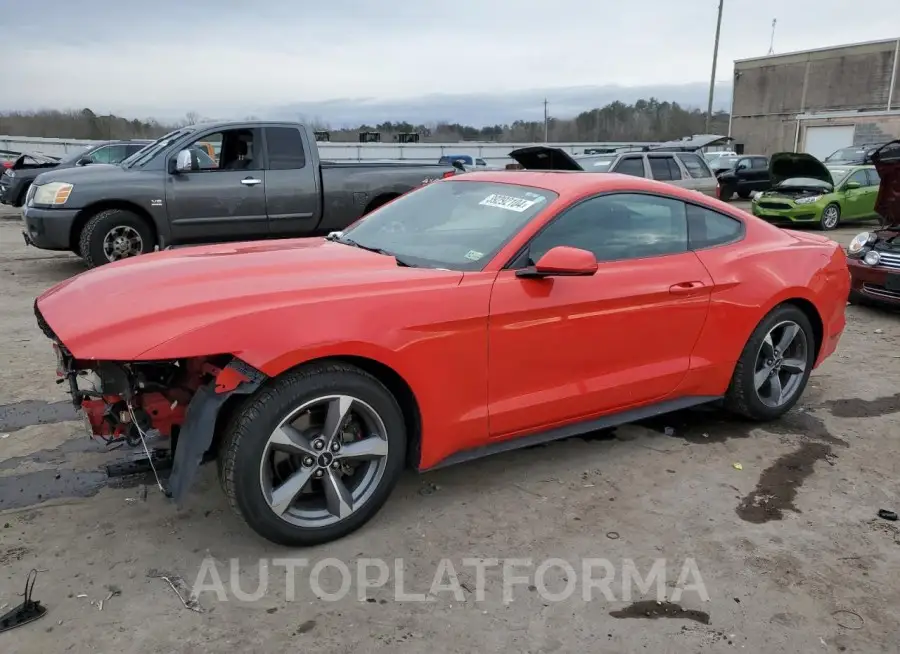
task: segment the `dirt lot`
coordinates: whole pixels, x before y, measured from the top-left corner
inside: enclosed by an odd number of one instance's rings
[[[120,455],[87,440],[54,379],[52,349],[35,324],[31,303],[43,289],[83,270],[74,257],[23,247],[17,220],[0,219],[0,450],[0,607],[17,605],[28,570],[41,569],[33,595],[49,608],[41,620],[0,635],[0,649],[7,652],[285,651],[294,648],[309,652],[682,652],[743,650],[749,652],[896,652],[900,647],[900,583],[900,525],[875,517],[880,508],[900,510],[900,392],[900,315],[848,306],[848,327],[837,354],[816,371],[800,406],[783,420],[760,429],[711,411],[688,412],[586,438],[577,438],[419,476],[407,474],[381,514],[355,535],[325,547],[290,552],[257,539],[228,509],[209,466],[186,508],[178,512],[150,485],[146,500],[136,482],[108,485],[101,466]],[[358,557],[382,558],[391,564],[391,581],[360,602],[355,589],[337,602],[319,598],[301,573],[292,599],[283,568],[270,571],[267,592],[258,602],[200,594],[201,613],[188,610],[161,575],[180,575],[192,586],[206,557],[213,557],[224,580],[232,557],[240,557],[242,590],[252,593],[260,576],[257,559],[297,556],[314,563],[333,556],[353,568]],[[512,588],[512,602],[504,602],[500,568],[487,568],[483,601],[474,594],[474,568],[463,567],[466,557],[564,559],[574,566],[581,584],[581,560],[602,557],[616,566],[612,602],[598,593],[587,603],[579,590],[565,601],[550,601],[531,580]],[[694,559],[709,597],[689,590],[671,604],[657,604],[655,585],[648,605],[637,592],[625,598],[621,567],[628,558],[645,578],[658,558],[664,558],[670,593],[686,559]],[[464,584],[462,601],[445,591],[427,602],[396,601],[395,559],[402,559],[404,593],[428,593],[440,559],[450,559]],[[565,571],[555,567],[544,579],[554,593],[566,585]],[[324,576],[329,593],[341,585],[339,575]],[[843,243],[858,229],[834,232]]]

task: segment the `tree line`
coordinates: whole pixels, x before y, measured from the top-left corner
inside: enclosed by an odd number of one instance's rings
[[[706,113],[700,110],[683,107],[676,103],[651,98],[630,104],[617,101],[602,107],[582,112],[570,119],[550,117],[546,129],[548,140],[552,142],[661,141],[706,132]],[[0,113],[0,135],[101,140],[157,137],[177,127],[209,120],[196,112],[188,112],[181,121],[164,122],[153,119],[133,119],[112,115],[99,115],[86,108],[82,110],[51,110]],[[511,123],[480,127],[446,122],[415,124],[403,121],[361,125],[351,128],[332,128],[324,121],[315,118],[305,121],[315,130],[329,133],[330,140],[336,142],[358,142],[360,132],[379,132],[382,142],[394,142],[403,134],[417,133],[421,142],[485,141],[502,142],[542,142],[545,136],[545,122],[517,120]],[[711,120],[710,133],[727,134],[729,113],[715,112]]]

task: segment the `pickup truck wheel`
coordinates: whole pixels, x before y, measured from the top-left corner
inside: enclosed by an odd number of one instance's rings
[[[391,493],[405,465],[407,429],[397,400],[376,378],[353,366],[334,363],[309,365],[275,379],[239,408],[227,427],[219,456],[219,477],[230,504],[255,532],[268,540],[285,546],[310,546],[338,539],[358,529],[375,515]]]
[[[763,318],[750,337],[735,368],[731,382],[726,394],[726,406],[734,412],[754,420],[775,420],[791,409],[801,396],[807,384],[815,359],[815,336],[808,318],[798,307],[788,304],[778,306]]]
[[[144,219],[133,212],[121,209],[109,209],[100,212],[91,218],[85,225],[79,237],[79,253],[90,268],[153,251],[155,243],[153,232]]]

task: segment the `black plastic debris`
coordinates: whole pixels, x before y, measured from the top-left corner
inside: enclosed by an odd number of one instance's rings
[[[37,575],[37,570],[32,569],[26,578],[24,597],[24,602],[15,607],[0,617],[0,632],[4,632],[31,622],[45,615],[48,610],[38,601],[32,599],[32,593]]]
[[[898,521],[898,514],[893,511],[885,509],[879,510],[877,515],[881,518],[886,520],[893,521]]]

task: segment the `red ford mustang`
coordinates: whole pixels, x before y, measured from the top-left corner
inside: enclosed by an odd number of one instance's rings
[[[86,272],[47,291],[36,302],[37,321],[58,349],[59,369],[94,436],[152,449],[169,445],[174,463],[166,492],[182,501],[202,460],[216,457],[222,485],[234,509],[261,535],[280,544],[307,545],[339,538],[366,523],[386,500],[405,465],[422,471],[720,399],[729,410],[760,421],[778,418],[799,400],[812,369],[833,352],[844,327],[850,275],[842,248],[822,236],[781,230],[702,194],[635,177],[560,172],[477,172],[428,184],[376,210],[342,232],[327,237],[198,247],[146,255]]]

